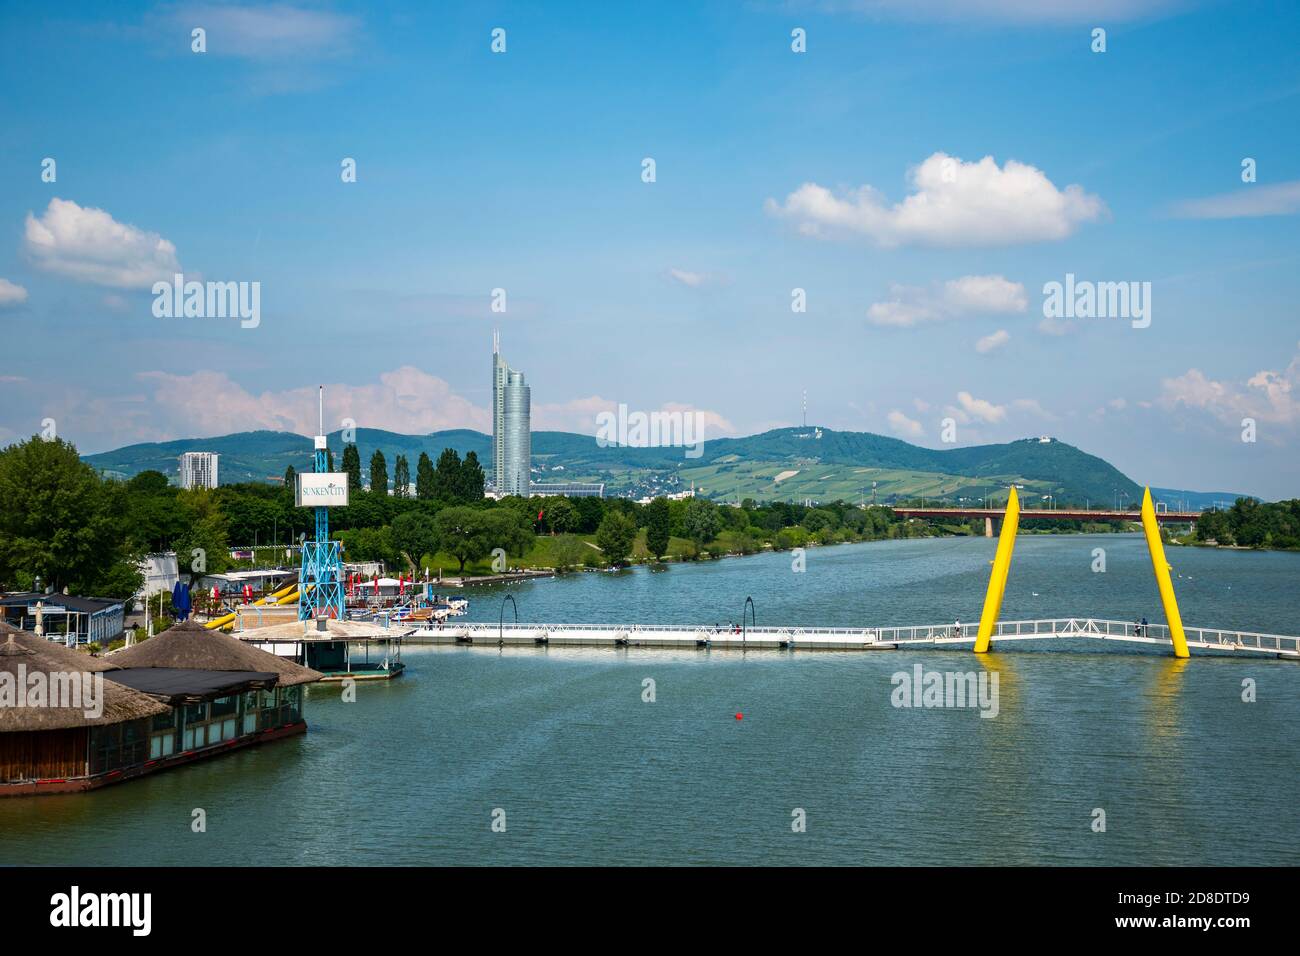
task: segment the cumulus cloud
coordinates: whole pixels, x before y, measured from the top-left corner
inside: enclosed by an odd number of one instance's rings
[[[1253,418],[1259,423],[1269,423],[1292,427],[1300,422],[1300,353],[1296,354],[1284,370],[1261,370],[1242,383],[1210,379],[1199,369],[1193,368],[1179,376],[1162,380],[1161,391],[1156,404],[1167,410],[1189,408],[1201,410],[1227,425],[1238,426],[1243,418]]]
[[[159,371],[142,373],[137,377],[152,388],[154,405],[161,418],[158,426],[165,434],[210,435],[257,429],[270,429],[314,436],[318,427],[316,386],[253,393],[234,382],[225,371],[205,370],[183,375]],[[327,430],[337,429],[343,418],[352,418],[358,426],[414,434],[454,428],[470,428],[490,433],[491,413],[455,393],[447,382],[408,365],[379,375],[379,382],[361,385],[325,384],[325,413]]]
[[[28,299],[28,294],[25,288],[6,279],[0,277],[0,308],[15,306],[24,302]]]
[[[897,285],[891,286],[891,298],[883,302],[874,303],[868,310],[868,318],[873,324],[892,327],[907,327],[976,314],[993,314],[1025,312],[1027,307],[1027,298],[1024,286],[998,275],[972,276],[947,281],[941,286],[927,288]]]
[[[1101,218],[1107,210],[1102,201],[1075,183],[1059,190],[1038,168],[1009,159],[1001,168],[990,155],[971,164],[937,151],[909,173],[913,192],[901,202],[892,205],[870,184],[836,195],[826,187],[808,181],[779,203],[769,198],[764,206],[770,214],[792,221],[801,234],[824,238],[869,237],[882,247],[907,245],[954,246],[993,246],[1062,239],[1074,233],[1081,224]]]
[[[987,400],[976,398],[968,391],[957,392],[957,406],[948,406],[948,412],[960,423],[979,422],[990,424],[998,424],[1005,420],[1008,412],[1007,406],[995,404]]]
[[[989,335],[980,338],[976,343],[976,351],[981,354],[987,354],[997,349],[1006,344],[1010,337],[1009,333],[1005,330],[1000,329]]]
[[[1172,214],[1179,218],[1202,219],[1250,218],[1257,217],[1293,215],[1300,212],[1300,179],[1287,182],[1266,185],[1245,184],[1235,191],[1210,197],[1182,201],[1172,206]]]
[[[79,281],[117,288],[147,288],[159,280],[169,280],[181,270],[174,245],[157,233],[144,231],[132,225],[120,223],[102,209],[80,206],[72,201],[54,198],[40,218],[29,212],[26,217],[23,247],[28,257],[38,268]]]
[[[895,409],[888,412],[887,419],[890,428],[897,434],[911,438],[918,438],[924,436],[924,430],[920,422],[909,417],[900,410]]]

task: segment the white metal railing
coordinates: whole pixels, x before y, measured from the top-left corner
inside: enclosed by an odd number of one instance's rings
[[[965,643],[975,641],[978,629],[977,623],[914,625],[855,628],[811,626],[726,626],[679,624],[645,624],[627,625],[528,623],[495,624],[480,622],[414,630],[414,637],[421,634],[488,638],[498,636],[547,638],[551,635],[611,635],[616,639],[635,639],[637,635],[678,634],[683,639],[711,640],[715,638],[776,639],[783,642],[843,640],[866,643],[897,644]],[[998,621],[991,638],[996,641],[1060,638],[1083,638],[1157,644],[1172,644],[1167,625],[1078,617],[1028,620]],[[1300,654],[1300,637],[1214,628],[1187,626],[1184,630],[1190,647]]]

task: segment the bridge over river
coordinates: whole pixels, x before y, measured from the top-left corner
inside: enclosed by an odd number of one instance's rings
[[[1003,621],[998,619],[1010,569],[1020,513],[1016,490],[1009,490],[1007,509],[996,514],[1004,516],[980,622],[848,628],[805,626],[757,626],[751,611],[739,624],[725,628],[689,625],[621,624],[506,624],[504,600],[499,622],[421,628],[404,636],[406,640],[468,644],[690,648],[876,650],[970,644],[976,653],[985,653],[995,644],[1056,639],[1110,641],[1168,647],[1179,658],[1188,658],[1191,649],[1248,656],[1266,655],[1300,660],[1300,637],[1183,625],[1179,611],[1157,521],[1169,512],[1157,513],[1148,488],[1136,518],[1141,521],[1167,624],[1152,624],[1082,617]],[[1129,516],[1126,512],[1087,512],[1093,514]],[[1053,511],[1052,516],[1067,516],[1073,513]]]
[[[499,622],[455,625],[417,630],[403,638],[410,643],[461,643],[482,646],[618,647],[698,649],[881,650],[975,644],[978,638],[978,624],[945,624],[851,628],[740,625],[728,627],[680,625],[541,624]],[[1168,626],[1086,618],[1059,618],[997,622],[990,637],[992,643],[1057,639],[1086,639],[1174,647]],[[1300,660],[1300,637],[1186,626],[1184,632],[1188,648],[1254,656],[1263,655]]]

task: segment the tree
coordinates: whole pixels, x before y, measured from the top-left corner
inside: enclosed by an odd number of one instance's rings
[[[296,485],[296,470],[292,464],[285,469],[283,484],[284,488],[288,493],[291,499],[295,493]]]
[[[624,564],[631,553],[637,530],[635,522],[620,511],[611,510],[605,516],[596,532],[596,545],[602,550],[608,563],[615,566]]]
[[[421,452],[417,463],[416,486],[416,498],[424,500],[434,499],[434,470],[431,460],[426,452]]]
[[[438,535],[434,517],[419,511],[411,511],[399,515],[392,521],[391,528],[392,547],[400,554],[404,552],[415,562],[419,562],[426,553],[435,553],[438,549]]]
[[[387,526],[376,528],[362,528],[350,529],[342,532],[337,536],[342,542],[346,559],[350,561],[381,561],[390,567],[397,563],[398,555],[393,545],[391,528]]]
[[[646,526],[647,530],[646,547],[656,560],[662,560],[663,555],[667,553],[670,541],[670,516],[668,503],[666,499],[660,497],[654,499],[645,509]]]
[[[485,480],[484,471],[475,452],[471,450],[467,454],[460,468],[460,499],[470,503],[482,500],[484,496]]]
[[[581,533],[594,533],[604,516],[604,510],[603,499],[592,496],[584,496],[571,500],[578,514],[578,524],[575,530]]]
[[[582,564],[584,559],[590,550],[586,543],[578,536],[571,534],[562,534],[553,539],[551,546],[552,555],[555,569],[562,571],[570,570]]]
[[[180,573],[217,573],[225,570],[231,563],[229,556],[229,522],[221,508],[215,491],[208,489],[191,489],[180,493],[178,501],[184,515],[185,529],[175,542]]]
[[[458,453],[453,448],[445,448],[440,455],[433,473],[433,495],[435,499],[454,502],[463,502],[462,491],[462,464]]]
[[[354,442],[345,446],[342,458],[343,470],[348,474],[348,484],[350,495],[354,495],[362,489],[361,474],[361,464],[359,452]]]
[[[403,455],[398,455],[395,460],[394,475],[394,488],[395,496],[402,499],[409,497],[410,493],[410,473],[408,459]]]
[[[511,509],[498,507],[479,512],[482,516],[489,542],[490,549],[501,548],[511,555],[522,557],[534,543],[536,537],[529,517]]]
[[[466,563],[479,560],[487,556],[493,546],[489,541],[488,530],[479,510],[463,506],[450,506],[439,511],[434,520],[438,549],[457,559],[459,563],[459,573],[463,573]]]
[[[577,530],[579,519],[578,511],[569,500],[562,496],[554,496],[545,498],[545,504],[538,509],[543,511],[545,527],[553,533],[565,533]]]
[[[371,491],[386,496],[388,489],[388,473],[386,460],[381,450],[376,449],[371,458],[369,468],[370,485]]]
[[[35,437],[0,450],[0,580],[29,588],[38,575],[43,585],[87,595],[99,590],[107,596],[126,597],[142,583],[123,531],[126,500],[125,485],[105,481],[79,458],[76,447],[61,439],[47,440]]]
[[[123,515],[125,536],[129,539],[129,549],[133,551],[148,552],[167,550],[172,540],[184,530],[184,520],[177,502],[178,489],[170,484],[165,475],[156,471],[144,471],[133,477],[124,485],[125,499]]]
[[[692,498],[687,506],[684,518],[684,528],[687,537],[700,547],[717,536],[721,526],[721,521],[716,507],[712,502],[702,498]]]

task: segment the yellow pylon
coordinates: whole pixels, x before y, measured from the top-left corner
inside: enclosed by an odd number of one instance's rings
[[[1189,658],[1189,653],[1170,575],[1171,566],[1167,562],[1149,487],[1144,492],[1141,510],[1141,520],[1176,658]]]
[[[1018,525],[1019,507],[1017,494],[1014,485],[1010,490],[1002,528],[1000,534],[974,648],[975,653],[984,653],[988,651],[991,637],[999,615],[1010,567]]]

